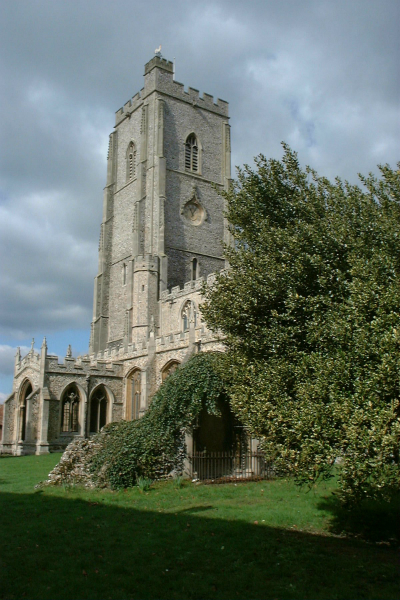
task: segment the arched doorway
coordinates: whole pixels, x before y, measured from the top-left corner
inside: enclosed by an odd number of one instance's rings
[[[90,412],[89,433],[95,433],[99,431],[107,424],[108,418],[107,419],[108,411],[108,395],[106,390],[104,386],[98,386],[93,393],[90,400]]]
[[[136,367],[127,377],[127,384],[126,407],[126,420],[134,420],[138,419],[140,415],[141,395],[142,388],[141,387],[142,371]]]
[[[232,451],[236,443],[235,426],[236,424],[234,416],[228,402],[224,397],[220,397],[217,402],[217,407],[221,415],[217,416],[208,413],[205,407],[200,412],[193,431],[194,448],[195,452],[227,452]]]
[[[28,427],[27,418],[27,398],[29,397],[33,390],[32,386],[29,380],[26,380],[23,385],[21,391],[20,397],[19,416],[19,441],[26,441],[27,431]]]

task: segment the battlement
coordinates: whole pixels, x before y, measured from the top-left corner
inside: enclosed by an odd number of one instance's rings
[[[204,92],[201,97],[199,90],[198,90],[189,86],[186,92],[183,84],[173,80],[174,90],[173,96],[191,104],[217,113],[222,115],[228,117],[228,111],[229,103],[219,98],[218,97],[214,103],[214,96]]]
[[[214,283],[216,277],[216,273],[212,273],[208,275],[206,280],[202,277],[199,278],[193,281],[186,282],[182,287],[178,286],[171,287],[171,290],[166,290],[161,293],[161,302],[170,302],[177,299],[189,294],[193,292],[201,292],[202,286],[206,281],[208,286]]]
[[[135,257],[134,264],[134,271],[136,272],[142,270],[158,270],[159,257],[148,254],[146,255],[140,255]]]
[[[145,76],[152,71],[155,67],[166,70],[170,73],[174,73],[174,67],[173,62],[166,59],[160,56],[156,55],[145,65]]]
[[[229,103],[219,98],[214,101],[214,96],[204,92],[201,96],[198,89],[190,87],[185,92],[184,85],[173,79],[174,69],[173,63],[159,56],[154,56],[145,66],[145,87],[128,101],[116,113],[116,126],[123,120],[131,115],[143,102],[148,95],[155,91],[165,94],[192,105],[218,114],[227,118],[229,117]],[[159,77],[154,76],[156,73],[155,68],[159,69]]]
[[[108,361],[104,360],[103,356],[92,356],[86,355],[75,357],[65,357],[63,362],[59,362],[59,357],[55,355],[48,355],[46,362],[46,371],[49,373],[62,372],[79,374],[83,374],[110,375],[120,376],[121,372],[121,366],[118,362]]]
[[[143,103],[142,96],[144,89],[142,90],[138,92],[119,109],[116,113],[116,118],[115,125],[117,125],[124,119],[128,117]]]

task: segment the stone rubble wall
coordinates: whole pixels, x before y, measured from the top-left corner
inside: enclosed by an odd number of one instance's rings
[[[59,462],[49,474],[48,479],[40,483],[37,487],[52,485],[78,484],[90,488],[95,487],[89,468],[90,457],[98,450],[100,446],[99,442],[92,439],[81,439],[74,439],[67,447]]]

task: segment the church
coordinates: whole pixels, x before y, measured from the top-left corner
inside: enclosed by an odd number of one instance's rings
[[[40,454],[63,450],[74,438],[88,437],[112,421],[139,419],[144,414],[154,393],[169,374],[196,352],[223,350],[221,341],[202,321],[200,307],[203,281],[213,282],[213,274],[224,268],[223,242],[229,243],[229,235],[224,217],[224,201],[217,190],[227,190],[230,182],[230,133],[228,103],[190,87],[186,90],[174,78],[174,64],[157,53],[145,66],[144,87],[117,111],[114,131],[110,134],[100,233],[98,271],[94,284],[93,317],[88,355],[73,358],[70,346],[63,360],[48,353],[45,338],[38,354],[33,346],[26,357],[16,354],[13,389],[5,404],[1,452],[15,455]]]

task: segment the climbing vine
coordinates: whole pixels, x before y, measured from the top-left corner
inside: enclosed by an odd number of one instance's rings
[[[107,485],[113,488],[126,488],[134,485],[139,477],[156,478],[168,475],[172,470],[181,470],[185,455],[184,438],[186,430],[192,426],[203,407],[211,414],[218,415],[217,401],[225,394],[223,382],[218,372],[218,366],[224,356],[219,353],[201,353],[195,355],[185,364],[181,366],[167,378],[153,397],[149,408],[141,419],[134,421],[124,421],[109,424],[96,437],[95,441],[100,444],[99,451],[90,458],[90,468],[94,481],[99,485]]]

